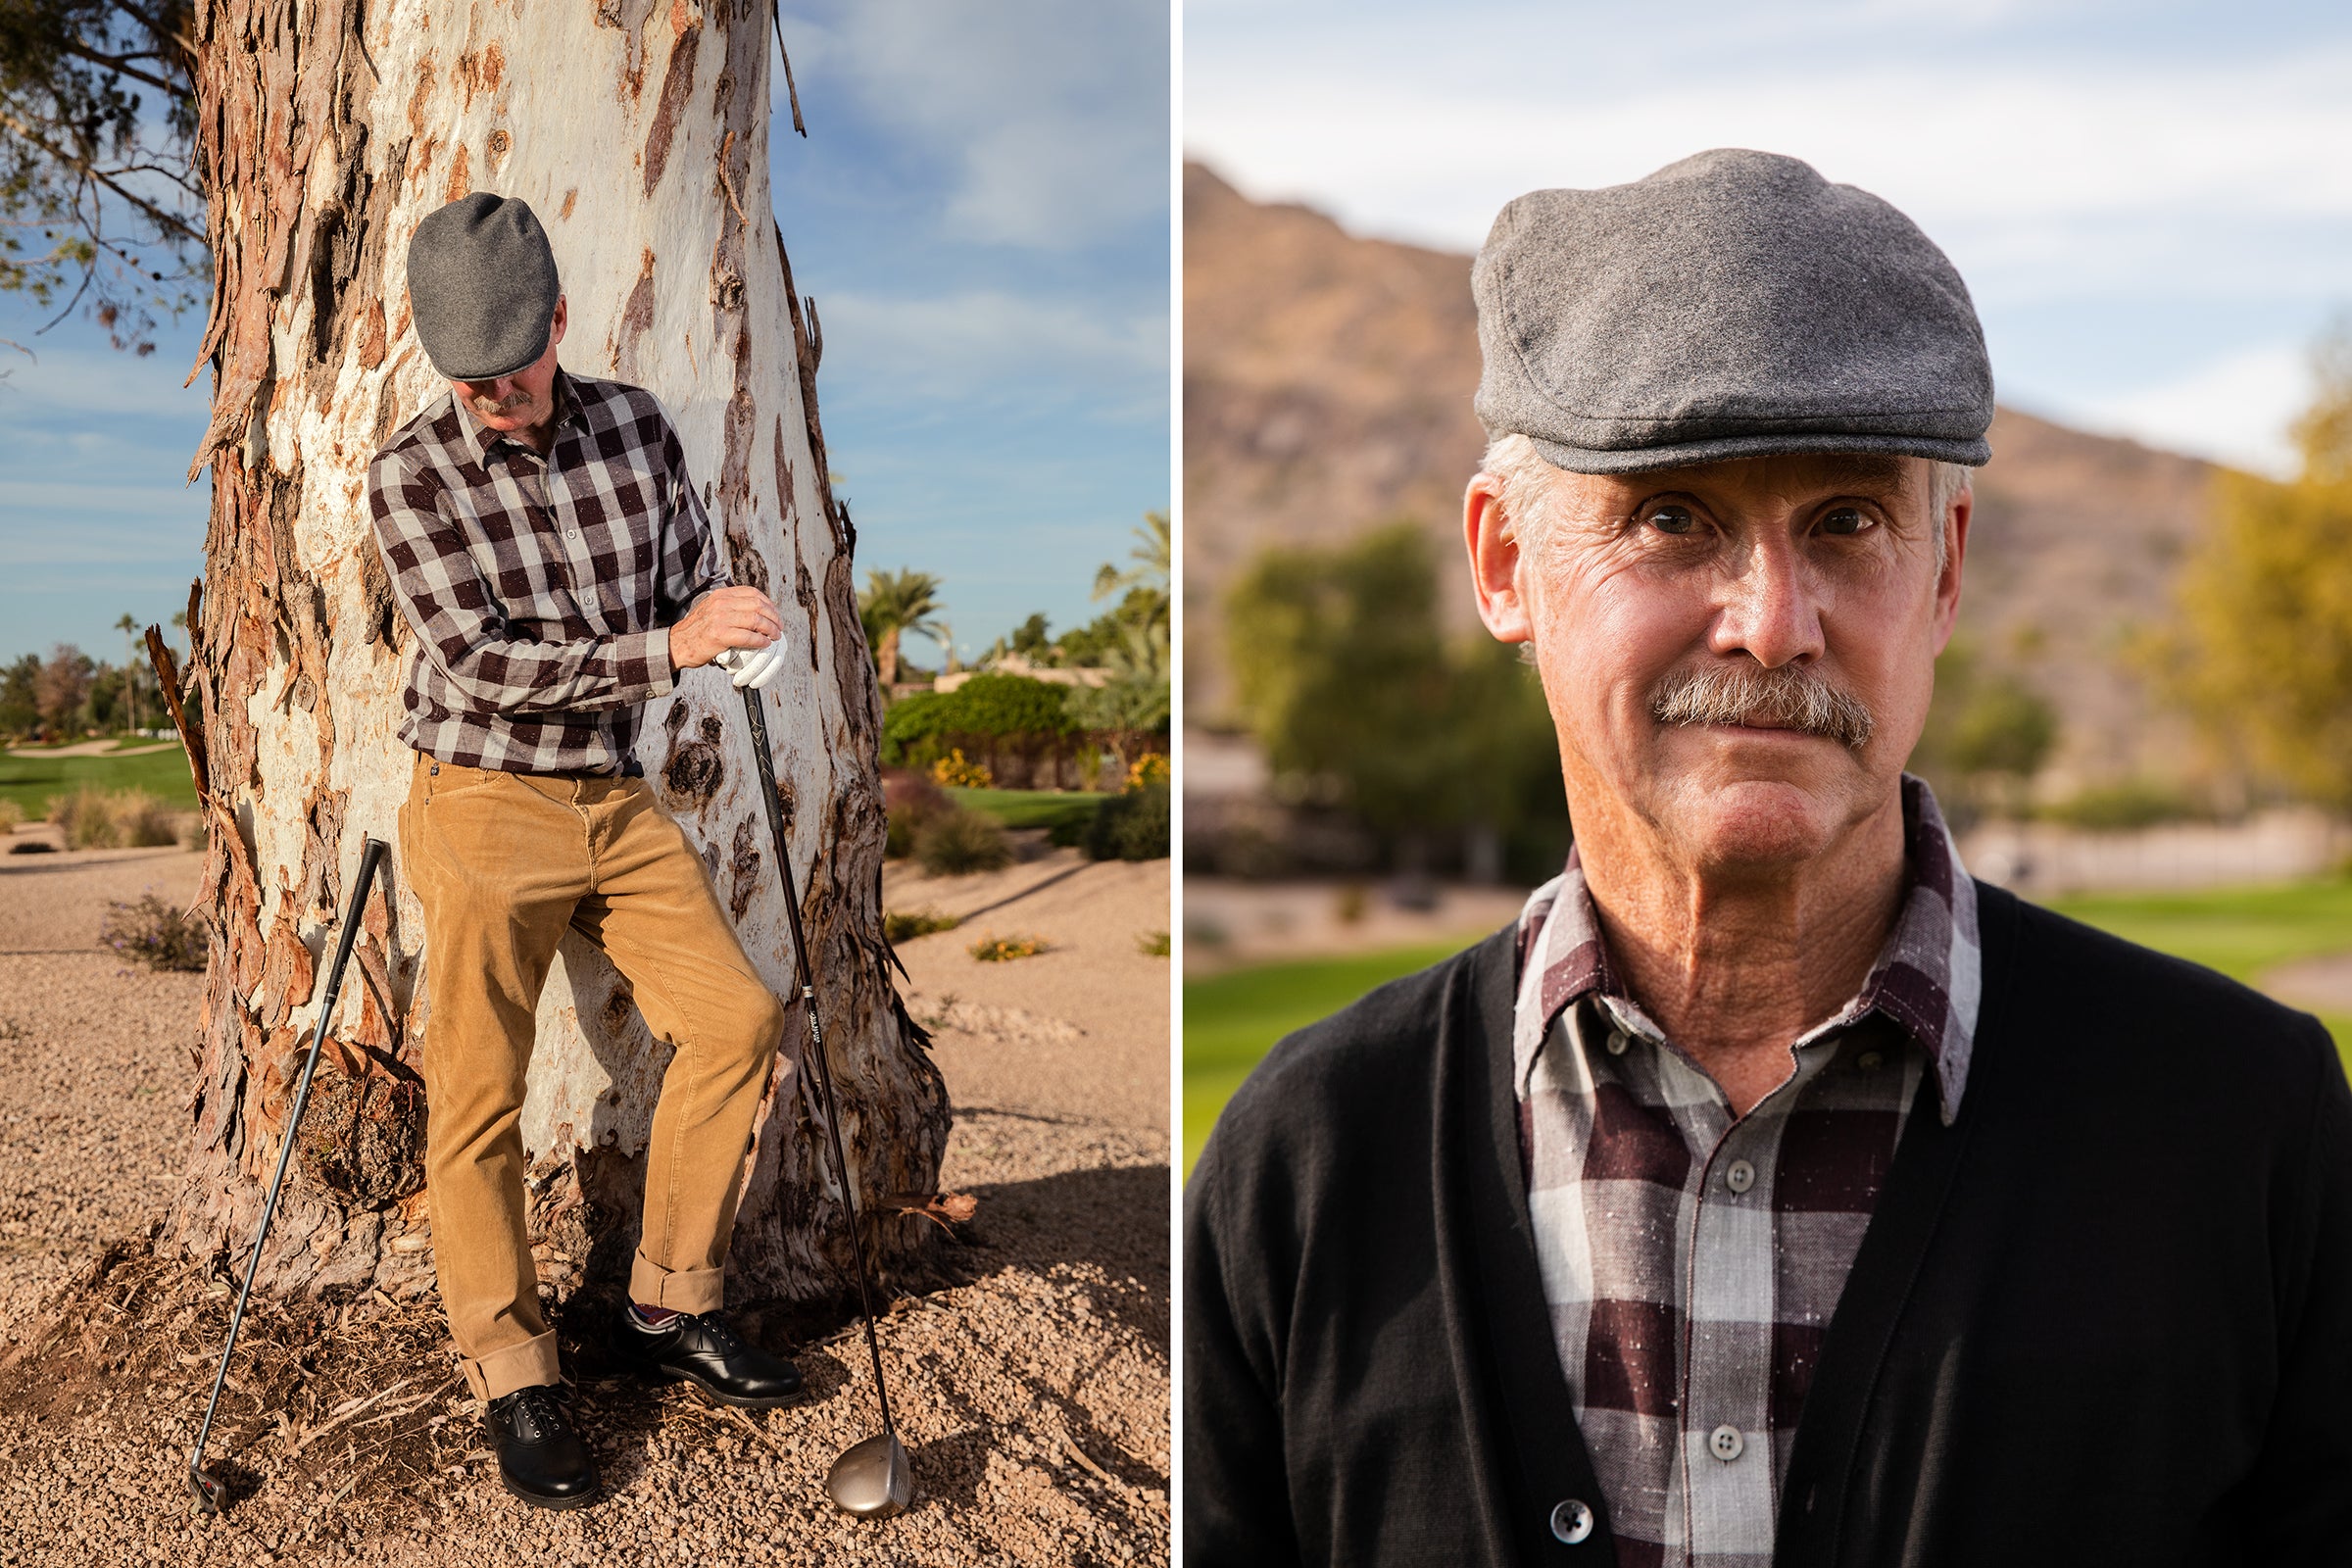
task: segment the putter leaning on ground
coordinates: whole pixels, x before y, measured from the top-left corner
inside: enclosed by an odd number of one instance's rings
[[[785,1014],[745,955],[698,856],[660,806],[632,752],[644,702],[671,691],[678,670],[718,662],[740,687],[767,685],[782,662],[778,611],[760,589],[728,585],[675,433],[655,397],[636,386],[567,374],[556,362],[566,313],[550,243],[527,204],[477,190],[424,218],[407,256],[413,317],[420,345],[451,390],[391,435],[369,464],[369,508],[396,600],[416,636],[400,737],[417,753],[398,830],[402,868],[422,905],[434,1017],[422,1059],[428,1099],[426,1165],[435,1270],[466,1386],[483,1401],[507,1490],[538,1506],[574,1507],[596,1496],[596,1467],[560,1404],[557,1340],[541,1314],[525,1221],[520,1114],[538,997],[560,938],[571,929],[600,945],[628,979],[654,1034],[677,1046],[651,1124],[642,1234],[616,1337],[650,1376],[688,1379],[728,1404],[773,1406],[801,1396],[798,1369],[735,1338],[721,1318],[723,1270],[754,1116],[778,1050]]]

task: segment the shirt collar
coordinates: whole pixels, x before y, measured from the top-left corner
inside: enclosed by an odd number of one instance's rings
[[[1965,1085],[1982,997],[1982,957],[1974,883],[1961,865],[1956,846],[1925,780],[1906,773],[1901,778],[1907,883],[1899,913],[1863,986],[1838,1013],[1792,1044],[1803,1044],[1880,1011],[1921,1045],[1934,1064],[1945,1123],[1955,1117]],[[1514,1017],[1514,1076],[1522,1100],[1536,1056],[1552,1025],[1564,1009],[1588,994],[1603,1000],[1613,1012],[1659,1037],[1613,968],[1574,847],[1562,874],[1532,894],[1518,919],[1519,989]]]
[[[503,443],[536,457],[541,456],[511,433],[494,430],[482,422],[452,388],[449,395],[461,420],[470,452],[478,463],[485,463],[493,450]],[[559,364],[552,384],[556,412],[551,424],[551,435],[562,431],[567,424],[583,428],[576,390],[572,380]],[[552,455],[556,442],[552,437],[549,450]]]

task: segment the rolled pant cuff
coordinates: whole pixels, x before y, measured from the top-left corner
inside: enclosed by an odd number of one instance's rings
[[[487,1401],[525,1387],[556,1384],[561,1381],[556,1334],[551,1330],[516,1345],[498,1349],[478,1359],[460,1357],[460,1372],[475,1397]]]
[[[723,1303],[723,1266],[672,1271],[656,1264],[640,1250],[634,1255],[630,1284],[630,1298],[638,1304],[695,1313],[715,1312]]]

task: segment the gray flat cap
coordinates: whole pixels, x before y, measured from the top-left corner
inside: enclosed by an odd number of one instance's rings
[[[1981,327],[1965,286],[1945,255],[1893,206],[1855,187],[1832,183],[1793,157],[1721,148],[1678,162],[1631,183],[1594,190],[1532,191],[1503,208],[1474,265],[1473,281],[1484,366],[1474,407],[1491,437],[1524,433],[1552,465],[1590,474],[1630,472],[1766,454],[1816,451],[1908,454],[1975,466],[1986,463],[1994,393]]]
[[[413,317],[417,337],[437,372],[450,379],[484,380],[513,372],[537,361],[547,348],[560,290],[556,265],[547,237],[531,209],[521,200],[476,190],[434,211],[421,220],[410,245],[407,266]]]

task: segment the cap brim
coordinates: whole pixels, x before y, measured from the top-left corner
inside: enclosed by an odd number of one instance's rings
[[[1607,450],[1576,448],[1539,437],[1529,437],[1538,452],[1553,466],[1574,472],[1600,475],[1640,473],[1757,457],[1803,454],[1885,454],[1913,456],[1978,467],[1990,462],[1990,446],[1983,437],[1967,440],[1888,434],[1810,431],[1767,433],[1715,437],[1675,444]]]

